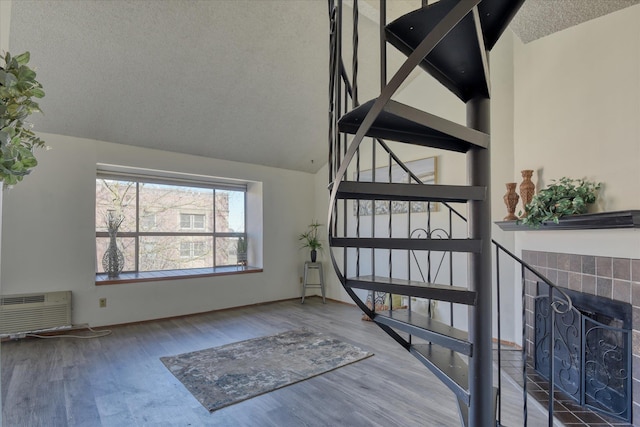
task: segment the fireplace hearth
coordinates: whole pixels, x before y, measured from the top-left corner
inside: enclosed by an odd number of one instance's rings
[[[534,305],[535,329],[534,363],[536,371],[549,380],[551,369],[550,345],[553,340],[554,353],[553,364],[553,377],[555,385],[566,393],[579,404],[606,415],[630,422],[632,403],[631,383],[632,351],[632,306],[627,303],[568,289],[561,289],[572,299],[573,307],[568,306],[563,295],[559,291],[554,291],[550,301],[548,284],[538,282]],[[550,305],[551,301],[555,302],[556,308],[555,312]]]

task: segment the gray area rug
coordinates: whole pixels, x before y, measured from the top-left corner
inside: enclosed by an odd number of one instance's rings
[[[358,361],[374,355],[359,348],[326,335],[304,329],[285,332],[277,335],[257,338],[213,348],[161,358],[162,362],[183,384],[205,408],[212,412],[219,409],[268,392],[287,386]]]

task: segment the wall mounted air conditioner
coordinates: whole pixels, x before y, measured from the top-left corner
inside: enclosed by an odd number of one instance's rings
[[[7,295],[0,296],[0,335],[13,335],[17,334],[71,326],[71,291]]]

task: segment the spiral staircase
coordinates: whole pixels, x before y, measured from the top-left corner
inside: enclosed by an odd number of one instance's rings
[[[497,424],[496,408],[499,397],[492,378],[492,283],[490,195],[490,87],[488,54],[525,0],[442,0],[422,7],[387,24],[384,0],[380,6],[381,89],[379,97],[359,105],[357,93],[358,58],[355,53],[349,80],[342,58],[342,7],[340,1],[329,0],[331,27],[329,139],[330,148],[329,171],[330,204],[328,222],[330,251],[333,267],[345,290],[365,314],[437,376],[454,394],[458,402],[462,424],[466,426],[489,426]],[[456,152],[466,156],[468,185],[426,185],[400,160],[386,140]],[[466,105],[467,127],[391,99],[417,66],[432,76]],[[453,305],[468,307],[468,326],[459,329],[430,315],[421,315],[412,310],[376,309],[375,298],[381,294],[401,295],[409,305],[417,298],[450,304],[453,321]],[[456,253],[466,254],[468,275],[465,285],[454,284],[453,273],[449,284],[431,283],[431,256],[438,253],[452,261]],[[462,217],[450,204],[467,204],[466,236],[454,237],[452,230],[436,237],[431,224],[431,208],[436,202],[448,210],[449,228],[453,218]],[[411,203],[427,203],[425,238],[415,238],[410,227],[399,231],[393,223],[393,209],[399,202],[408,206],[406,215],[411,216]],[[387,42],[408,57],[387,83],[386,78],[386,46]],[[427,276],[416,281],[405,268],[417,254],[428,259]],[[372,162],[366,180],[360,163],[365,143]],[[358,49],[358,2],[354,0],[353,51]],[[387,206],[386,214],[377,214],[389,225],[383,234],[375,224],[378,205]],[[392,171],[400,168],[408,179],[395,183]],[[388,161],[383,169],[379,167],[381,160],[375,156],[381,149]],[[366,219],[361,211],[363,201],[370,201]],[[380,256],[386,253],[388,257],[384,266],[380,265]],[[361,297],[364,291],[371,297],[370,303]],[[381,169],[389,172],[377,177],[375,171]]]

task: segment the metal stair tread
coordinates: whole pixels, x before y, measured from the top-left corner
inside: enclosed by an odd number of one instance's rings
[[[489,83],[485,77],[484,43],[479,38],[473,14],[469,14],[459,22],[421,62],[420,66],[464,102],[476,97],[490,97]],[[422,41],[459,1],[457,0],[442,0],[402,16],[387,25],[385,31],[388,42],[408,57]]]
[[[459,124],[419,110],[396,101],[390,100],[381,113],[374,121],[366,135],[370,137],[385,139],[435,148],[459,152],[466,152],[473,147],[486,148],[489,144],[489,135]],[[370,100],[341,117],[338,123],[339,131],[355,134],[376,100]]]
[[[428,185],[424,184],[367,182],[349,181],[340,181],[336,198],[343,199],[364,200],[409,201],[433,201],[456,202],[466,202],[472,200],[485,200],[486,188],[481,186]]]
[[[446,35],[438,45],[421,63],[421,67],[437,79],[464,102],[476,96],[489,96],[489,87],[486,79],[481,49],[491,50],[524,2],[524,0],[483,0],[478,6],[478,14],[481,36],[477,34],[476,22],[471,13]],[[400,17],[388,24],[385,30],[389,43],[408,56],[444,16],[454,7],[458,0],[442,0],[438,2],[414,11]]]
[[[408,333],[414,336],[445,347],[460,353],[470,356],[472,352],[472,345],[468,340],[468,333],[426,316],[406,309],[388,310],[376,312],[373,318],[373,322],[384,324],[391,327]]]
[[[413,297],[432,299],[467,305],[475,305],[477,295],[475,291],[471,291],[466,288],[446,285],[428,283],[417,281],[377,276],[365,275],[346,279],[345,286],[352,288],[370,290],[378,292],[385,292]]]
[[[448,252],[448,251],[455,252],[480,253],[482,240],[478,239],[429,239],[407,238],[374,238],[340,237],[330,237],[329,242],[330,246],[337,247],[353,247],[383,249],[418,250],[430,250]]]
[[[455,351],[432,344],[412,344],[409,351],[419,360],[446,385],[451,389],[461,402],[469,406],[470,398],[468,390],[468,365]]]

